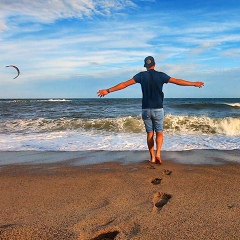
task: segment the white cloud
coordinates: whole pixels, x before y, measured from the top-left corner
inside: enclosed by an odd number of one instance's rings
[[[240,48],[236,48],[238,49],[232,49],[222,52],[222,55],[228,57],[232,58],[232,57],[236,58],[234,57],[240,57]]]
[[[7,29],[7,27],[3,18],[1,16],[0,19],[0,32],[1,32]]]
[[[135,5],[132,1],[128,0],[67,0],[69,1],[61,0],[41,0],[43,1],[15,0],[8,1],[6,0],[2,0],[0,3],[0,14],[6,17],[9,16],[20,16],[24,17],[28,16],[33,18],[38,21],[47,23],[52,22],[58,19],[69,18],[74,18],[90,17],[95,14],[104,15],[109,15],[113,13],[121,10],[127,7],[134,7]]]
[[[130,65],[135,66],[139,66],[139,60],[141,65],[144,57],[149,54],[148,52],[151,46],[148,42],[155,36],[150,29],[142,29],[143,24],[134,22],[122,22],[113,24],[106,22],[101,22],[101,24],[96,24],[90,28],[85,28],[82,33],[76,28],[69,29],[65,28],[54,30],[54,24],[52,32],[43,35],[33,32],[29,29],[29,33],[20,37],[10,39],[1,43],[0,48],[0,65],[13,64],[17,65],[22,69],[21,81],[39,81],[44,78],[54,79],[54,77],[63,78],[67,78],[78,75],[101,77],[113,70],[117,73],[124,72]],[[134,36],[131,32],[135,32]]]
[[[196,54],[201,52],[207,49],[209,49],[218,44],[218,42],[205,42],[201,44],[197,47],[195,48],[194,48],[189,51],[190,54]]]

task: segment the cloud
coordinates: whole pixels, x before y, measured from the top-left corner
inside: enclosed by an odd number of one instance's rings
[[[104,77],[109,72],[113,70],[117,73],[126,71],[129,66],[139,66],[139,62],[142,67],[142,60],[151,48],[150,40],[156,36],[150,29],[144,29],[144,25],[140,22],[129,21],[120,21],[122,22],[115,21],[114,23],[105,21],[97,22],[89,27],[82,28],[83,31],[79,31],[79,27],[74,25],[70,28],[63,27],[55,29],[55,24],[51,24],[51,32],[47,32],[39,27],[37,32],[34,25],[33,33],[30,26],[26,27],[24,34],[21,34],[22,28],[19,28],[19,33],[15,33],[7,40],[1,42],[0,49],[0,65],[13,64],[18,65],[22,71],[21,81],[40,81],[47,78],[50,80],[56,78],[67,79],[71,76],[75,76],[79,75],[84,76]]]
[[[201,44],[197,47],[195,48],[194,48],[189,51],[190,54],[196,54],[201,52],[205,50],[207,50],[213,47],[214,46],[220,44],[217,42],[205,42]]]
[[[238,57],[240,57],[240,48],[236,48],[238,49],[233,49],[227,50],[223,52],[222,53],[223,56],[230,57],[230,58],[235,57],[233,58]]]
[[[18,0],[13,0],[9,1],[5,0],[0,1],[0,14],[6,17],[16,16],[25,18],[26,17],[33,17],[36,21],[48,23],[52,22],[58,19],[71,18],[77,18],[90,17],[96,14],[99,15],[109,15],[116,12],[120,11],[127,7],[134,7],[135,5],[132,1],[128,0],[77,0],[70,0],[66,1],[62,0],[44,0],[40,1]]]
[[[1,32],[7,29],[7,27],[3,18],[0,17],[0,32]]]

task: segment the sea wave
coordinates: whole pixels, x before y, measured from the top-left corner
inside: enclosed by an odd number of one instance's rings
[[[66,99],[49,99],[44,101],[57,102],[67,102],[72,100]]]
[[[28,133],[55,132],[72,130],[77,131],[96,131],[115,132],[138,133],[145,132],[144,125],[140,115],[135,117],[130,116],[114,118],[85,119],[75,118],[67,119],[69,118],[47,119],[43,118],[0,121],[0,133]],[[183,116],[167,114],[165,117],[164,126],[164,130],[166,133],[175,134],[221,134],[229,136],[240,136],[240,118],[234,118],[230,117],[226,118],[212,118],[204,116],[200,117],[188,116]]]
[[[240,118],[234,118],[230,117],[226,118],[212,118],[204,116],[200,117],[188,116],[176,116],[169,114],[170,115],[166,115],[164,127],[167,132],[176,133],[188,133],[192,134],[196,133],[211,134],[221,134],[231,136],[239,136],[240,134]]]
[[[228,103],[226,104],[232,107],[235,107],[240,108],[240,103]]]
[[[68,118],[50,119],[41,118],[35,119],[24,119],[4,121],[0,121],[0,133],[15,132],[27,133],[32,132],[44,132],[48,131],[51,132],[55,131],[76,130],[87,130],[85,131],[94,130],[100,130],[116,132],[141,132],[145,129],[142,121],[140,117],[134,117],[128,116],[130,117],[111,118],[97,119],[88,120],[75,118],[67,119]]]
[[[197,109],[217,109],[221,108],[225,109],[236,108],[240,107],[240,103],[239,102],[233,103],[214,103],[206,102],[204,103],[184,103],[174,104],[170,104],[170,106],[174,108],[185,109],[192,109],[190,108]]]
[[[64,99],[66,98],[60,99],[55,99],[51,98],[53,99],[12,99],[6,100],[4,99],[0,99],[0,102],[5,103],[25,103],[32,102],[30,103],[35,102],[69,102],[73,100],[69,99]]]

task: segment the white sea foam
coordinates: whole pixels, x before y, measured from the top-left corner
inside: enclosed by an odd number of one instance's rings
[[[64,99],[50,99],[46,101],[55,102],[67,102],[72,100]]]
[[[219,131],[217,132],[221,133],[231,136],[236,136],[234,135],[239,136],[240,134],[240,119],[232,118],[226,118],[224,119],[219,122],[219,127],[218,125]]]
[[[99,131],[83,131],[79,132],[73,131],[62,131],[62,132],[19,134],[0,134],[0,150],[3,151],[37,150],[43,151],[47,150],[58,151],[75,151],[98,150],[111,150],[109,151],[118,150],[147,150],[146,139],[146,133],[106,133]],[[236,137],[237,136],[212,135],[206,134],[201,135],[181,134],[165,134],[163,146],[162,150],[173,151],[177,151],[193,149],[226,149],[224,150],[240,149],[240,136]]]
[[[0,100],[0,102],[9,103],[21,103],[26,102],[24,103],[28,102],[26,103],[33,102],[69,102],[73,100],[69,99],[14,99],[12,100]]]
[[[177,116],[169,114],[165,116],[165,128],[166,132],[170,133],[191,134],[223,134],[229,136],[240,136],[240,118],[234,118],[230,117],[226,118],[212,118],[204,116],[200,117],[190,116],[192,117],[186,116]]]
[[[227,105],[234,107],[239,107],[240,109],[240,103],[227,103]]]

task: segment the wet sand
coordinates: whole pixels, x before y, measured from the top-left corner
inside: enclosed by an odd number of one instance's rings
[[[0,169],[0,239],[28,240],[33,239],[78,239],[82,240],[119,239],[141,239],[146,240],[171,239],[240,239],[240,164],[236,163],[208,165],[182,164],[166,161],[160,166],[144,161],[133,163],[126,158],[133,159],[135,153],[128,152],[124,157],[129,164],[124,165],[116,161],[89,165],[78,165],[81,157],[65,159],[60,162],[47,160],[45,164],[34,163],[17,164],[17,156],[25,158],[19,153],[14,153],[13,164],[1,164]],[[195,157],[207,159],[210,154],[200,150]],[[223,163],[219,156],[220,154],[211,153],[217,162]],[[239,152],[235,151],[234,157],[239,158]],[[117,154],[112,154],[112,160],[116,158]],[[194,157],[193,153],[184,157]],[[95,152],[96,160],[99,153]],[[163,155],[167,159],[168,153]],[[50,156],[58,158],[54,154]]]

